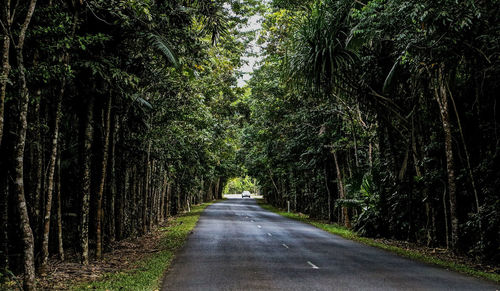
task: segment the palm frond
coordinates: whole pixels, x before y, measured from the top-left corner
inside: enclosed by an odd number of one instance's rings
[[[151,44],[165,56],[170,63],[176,67],[178,66],[178,60],[169,43],[166,39],[166,38],[158,34],[154,33],[148,33],[148,38]]]

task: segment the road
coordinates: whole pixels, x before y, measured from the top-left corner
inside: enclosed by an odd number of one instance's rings
[[[172,264],[163,281],[162,290],[496,290],[500,289],[499,285],[470,277],[400,257],[391,253],[344,239],[303,223],[288,219],[259,207],[254,199],[227,199],[210,206],[204,211],[194,231]]]

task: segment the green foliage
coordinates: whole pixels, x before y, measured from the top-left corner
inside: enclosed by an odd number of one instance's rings
[[[244,191],[248,191],[252,193],[252,194],[256,194],[258,190],[258,187],[255,180],[248,176],[244,176],[246,177],[237,177],[229,180],[226,185],[223,191],[224,194],[239,194],[243,192]]]
[[[487,261],[498,256],[498,228],[485,219],[496,221],[498,211],[485,205],[498,205],[498,197],[490,189],[497,189],[500,180],[496,174],[499,159],[496,109],[495,92],[500,89],[496,81],[500,75],[500,67],[497,56],[499,45],[498,5],[492,2],[464,1],[463,5],[456,5],[456,1],[373,1],[319,0],[302,2],[292,1],[272,1],[264,18],[259,43],[263,45],[263,60],[248,84],[252,92],[245,101],[250,109],[249,119],[243,131],[241,155],[250,176],[256,177],[266,200],[274,206],[284,207],[289,200],[293,209],[315,217],[348,224],[345,212],[360,235],[395,238],[436,246],[449,246],[451,212],[448,181],[451,171],[446,167],[445,140],[437,96],[444,95],[448,98],[455,175],[452,179],[458,185],[456,218],[460,223],[460,242],[455,249]]]

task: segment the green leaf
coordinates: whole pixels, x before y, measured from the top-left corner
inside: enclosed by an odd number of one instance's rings
[[[157,49],[176,67],[178,67],[178,60],[171,47],[168,41],[162,36],[158,34],[153,33],[149,33],[148,37],[152,45]]]

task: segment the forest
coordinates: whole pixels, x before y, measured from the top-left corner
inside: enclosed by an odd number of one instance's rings
[[[250,176],[256,177],[268,202],[284,208],[289,200],[294,210],[344,225],[365,236],[394,238],[434,246],[442,246],[485,260],[500,262],[500,160],[498,96],[500,81],[500,1],[399,1],[354,1],[340,0],[306,1],[276,1],[271,12],[266,14],[259,42],[265,44],[264,60],[249,83],[253,95],[248,101],[251,117],[242,134],[245,165]]]
[[[500,88],[500,0],[425,0],[413,1],[391,0],[167,0],[48,0],[0,0],[2,51],[0,84],[0,280],[20,276],[25,290],[35,290],[37,274],[43,273],[49,260],[73,260],[85,265],[101,259],[115,241],[144,235],[161,222],[200,203],[222,198],[223,188],[240,191],[247,187],[258,188],[268,203],[284,209],[289,201],[292,210],[355,230],[359,235],[394,239],[448,249],[483,262],[498,264],[500,257],[500,151],[498,99]],[[237,85],[248,57],[259,58],[250,80],[243,86]],[[253,15],[260,15],[259,29],[242,30]],[[253,44],[260,48],[257,53],[248,51]]]
[[[1,0],[2,56],[0,127],[1,148],[0,161],[1,224],[0,265],[3,274],[24,274],[24,290],[34,290],[36,274],[42,272],[50,257],[57,256],[59,260],[76,259],[83,264],[100,259],[113,241],[144,234],[161,221],[198,203],[220,198],[225,181],[235,173],[235,142],[239,116],[234,108],[240,91],[235,85],[247,36],[235,31],[237,25],[244,20],[239,2],[233,3],[233,15],[226,15],[223,1],[35,1]]]

